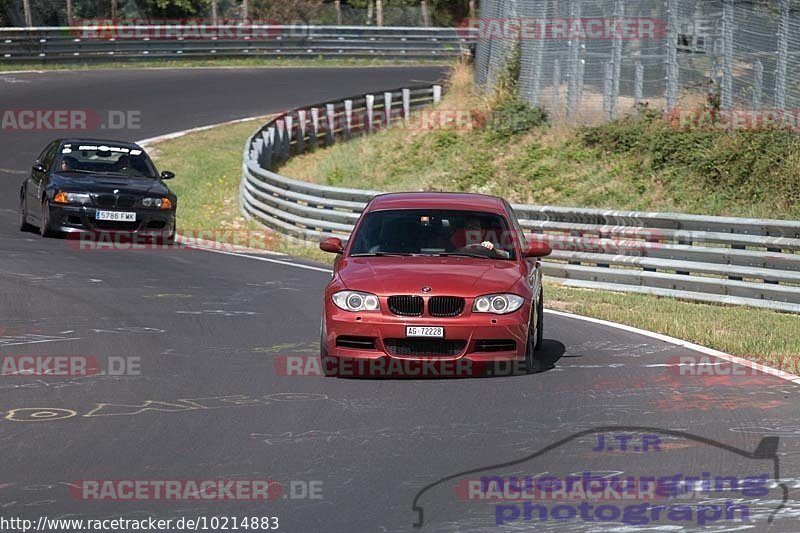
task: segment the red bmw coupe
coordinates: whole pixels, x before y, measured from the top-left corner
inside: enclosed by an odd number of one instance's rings
[[[417,375],[431,362],[464,365],[449,367],[457,373],[459,368],[474,376],[472,369],[509,361],[524,362],[528,372],[538,368],[535,352],[542,342],[543,314],[542,277],[539,259],[552,251],[546,242],[527,242],[510,205],[501,198],[477,194],[417,192],[384,194],[373,198],[362,213],[347,244],[332,236],[319,243],[322,250],[338,254],[334,264],[334,274],[325,291],[321,333],[321,356],[325,375],[369,374],[380,375],[414,367]]]

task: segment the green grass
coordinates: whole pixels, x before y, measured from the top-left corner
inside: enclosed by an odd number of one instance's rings
[[[269,249],[283,253],[306,257],[317,261],[331,263],[334,257],[319,250],[316,243],[302,243],[279,235],[241,216],[238,203],[242,152],[245,141],[266,119],[254,120],[205,130],[152,145],[148,150],[160,170],[172,170],[177,176],[168,184],[178,197],[178,233],[190,237],[201,237],[233,244]]]
[[[679,338],[745,358],[771,365],[791,373],[800,373],[800,338],[797,334],[800,318],[794,315],[740,306],[719,306],[630,293],[622,293],[565,287],[548,281],[545,288],[546,307],[617,322]]]
[[[318,57],[311,57],[307,59],[252,58],[188,59],[173,60],[169,59],[160,60],[132,61],[119,60],[111,61],[54,63],[0,63],[0,72],[27,71],[43,71],[66,70],[70,71],[112,69],[163,68],[230,67],[323,67],[350,66],[407,66],[416,64],[431,65],[450,65],[453,61],[437,60],[422,60],[362,59],[355,58],[325,59]]]

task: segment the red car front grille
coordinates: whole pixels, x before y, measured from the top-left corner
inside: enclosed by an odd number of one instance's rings
[[[429,299],[428,304],[428,315],[435,317],[452,317],[460,315],[463,312],[465,304],[465,299],[460,297],[446,296],[434,296]]]
[[[462,340],[428,339],[385,339],[384,343],[390,354],[399,356],[412,357],[439,356],[457,356],[463,351],[466,345],[466,341]]]
[[[423,312],[423,300],[421,296],[401,295],[396,296],[390,296],[387,301],[390,310],[393,314],[401,316],[421,316]]]

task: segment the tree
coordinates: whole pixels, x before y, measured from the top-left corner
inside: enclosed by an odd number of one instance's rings
[[[318,14],[323,4],[323,0],[282,0],[279,2],[272,0],[250,0],[251,4],[251,12],[252,18],[258,20],[273,19],[278,21],[283,24],[291,24],[299,21],[305,23],[311,23]]]

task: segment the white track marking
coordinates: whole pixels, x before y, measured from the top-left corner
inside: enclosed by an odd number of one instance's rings
[[[795,383],[800,385],[800,376],[796,375],[719,351],[673,337],[614,322],[549,309],[545,312],[553,315],[576,319],[614,328],[645,336],[719,358],[743,366]]]
[[[244,254],[204,248],[196,248],[199,250],[226,255],[228,255],[250,259],[289,266],[303,269],[332,274],[332,269],[320,267],[295,263],[288,261],[281,260]]]

